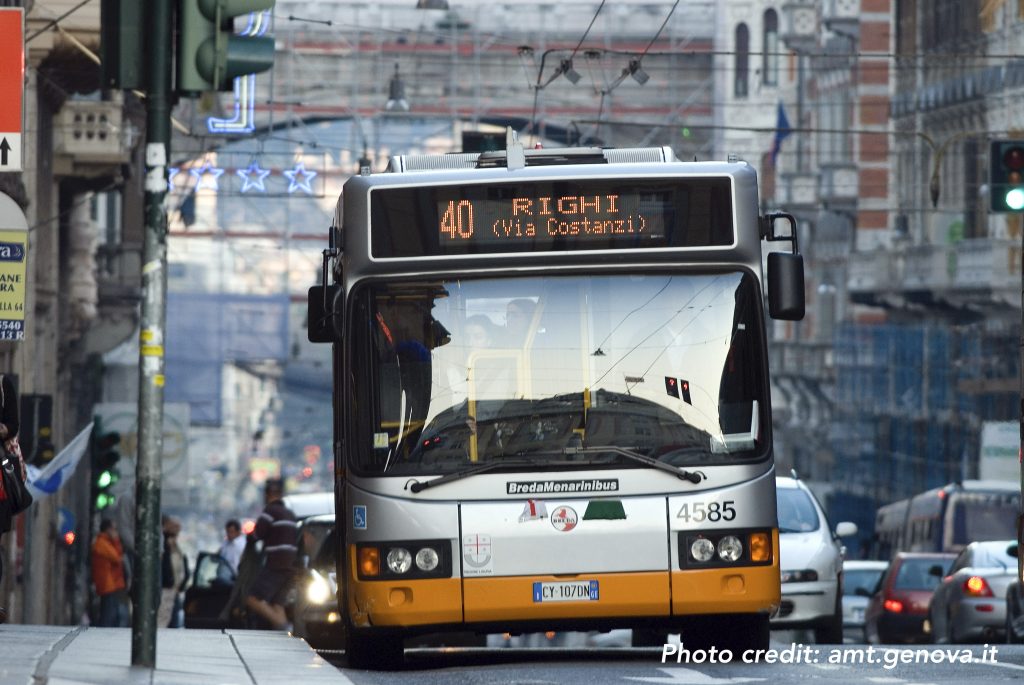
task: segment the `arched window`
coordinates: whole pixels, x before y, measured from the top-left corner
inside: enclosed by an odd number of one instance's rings
[[[746,98],[748,94],[749,59],[749,31],[746,24],[741,23],[737,25],[735,36],[735,76],[734,95],[738,98]]]
[[[778,21],[778,15],[774,9],[769,9],[764,12],[763,55],[763,67],[762,71],[763,85],[768,86],[778,85],[779,58]]]

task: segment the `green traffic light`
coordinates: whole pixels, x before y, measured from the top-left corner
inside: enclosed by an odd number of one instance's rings
[[[102,493],[96,496],[96,510],[102,510],[114,504],[116,500],[114,496],[106,493]]]
[[[103,470],[99,475],[97,479],[97,486],[101,488],[105,488],[110,486],[114,482],[114,478],[112,473],[108,470]]]
[[[1024,188],[1018,187],[1017,188],[1013,188],[1006,192],[1004,199],[1005,204],[1010,210],[1017,211],[1024,209]]]

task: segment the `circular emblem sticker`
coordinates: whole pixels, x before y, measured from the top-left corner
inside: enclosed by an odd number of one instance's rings
[[[576,527],[578,520],[577,514],[573,508],[563,506],[556,509],[550,516],[550,520],[555,529],[564,532],[570,531]]]

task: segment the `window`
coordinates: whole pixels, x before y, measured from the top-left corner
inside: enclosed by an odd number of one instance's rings
[[[748,94],[749,54],[749,31],[745,23],[741,23],[736,27],[735,38],[735,76],[734,95],[738,98],[746,98]]]
[[[779,59],[778,22],[778,16],[774,9],[769,9],[764,12],[763,26],[763,58],[762,81],[764,86],[774,86],[778,84]]]

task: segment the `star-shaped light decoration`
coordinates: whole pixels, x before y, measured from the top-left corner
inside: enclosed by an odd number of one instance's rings
[[[317,172],[306,170],[302,162],[298,162],[293,170],[286,170],[282,172],[290,181],[288,192],[293,194],[296,190],[301,189],[310,195],[314,194],[310,184],[313,178],[317,176]]]
[[[180,168],[176,167],[168,167],[168,192],[172,192],[175,190],[174,183],[174,179],[176,175],[180,172]]]
[[[258,161],[254,161],[245,169],[239,169],[234,173],[243,180],[243,185],[240,192],[244,193],[252,189],[265,193],[266,189],[264,183],[265,178],[271,174],[271,171],[260,167]]]
[[[206,187],[216,191],[218,188],[218,179],[226,170],[213,166],[212,162],[206,161],[203,166],[197,169],[193,168],[189,170],[190,174],[197,179],[195,190],[198,190]],[[208,184],[204,179],[207,176],[211,177]]]

